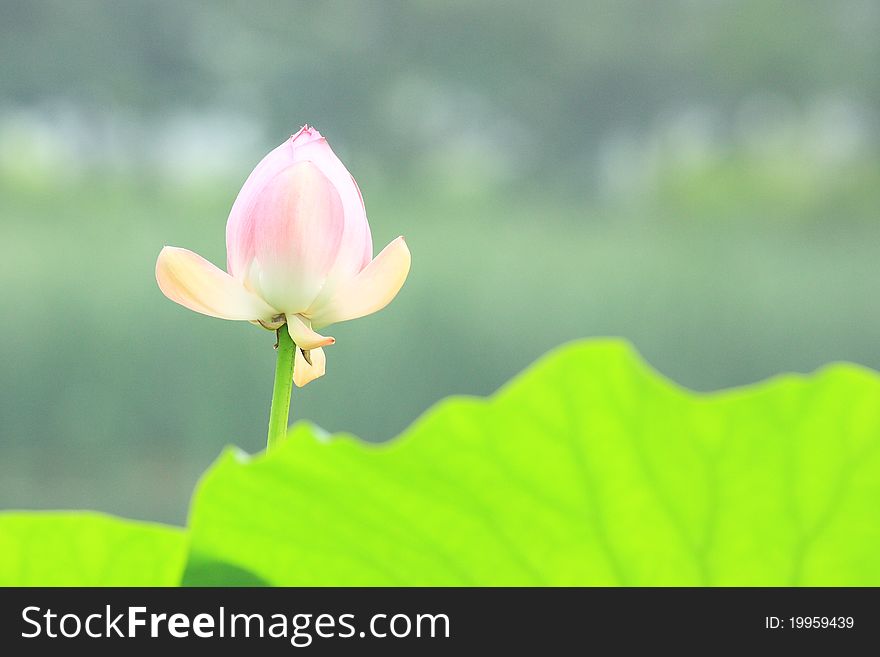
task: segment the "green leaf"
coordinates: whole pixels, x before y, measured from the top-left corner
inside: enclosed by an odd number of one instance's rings
[[[186,583],[221,584],[222,576],[207,577],[213,563],[277,585],[880,585],[880,377],[851,364],[831,366],[810,377],[784,376],[753,387],[704,396],[682,390],[656,374],[626,345],[617,341],[594,341],[566,346],[548,355],[490,399],[450,399],[433,408],[394,442],[376,446],[342,435],[326,438],[316,429],[299,424],[277,451],[253,458],[229,449],[200,482],[191,511],[191,559]]]
[[[118,519],[97,513],[77,512],[7,512],[0,515],[0,586],[172,586],[178,584],[186,557],[187,542],[184,531],[178,528]]]

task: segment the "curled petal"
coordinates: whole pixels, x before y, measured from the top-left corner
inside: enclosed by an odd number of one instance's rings
[[[340,287],[328,302],[309,309],[307,313],[316,329],[330,324],[357,318],[376,312],[386,306],[396,295],[404,283],[410,269],[411,255],[403,237],[399,237],[393,241],[355,277],[346,284]]]
[[[278,313],[262,299],[245,288],[243,284],[194,252],[182,248],[165,246],[160,253],[156,265],[156,278],[159,286],[166,297],[196,312],[215,317],[232,320],[269,320]]]
[[[323,349],[319,348],[313,349],[308,351],[308,359],[302,349],[297,348],[295,356],[293,378],[294,384],[298,387],[302,387],[325,374],[326,360]]]
[[[292,339],[299,349],[307,351],[334,344],[336,338],[323,336],[317,333],[312,329],[308,320],[304,320],[300,315],[292,314],[286,315],[288,331]]]

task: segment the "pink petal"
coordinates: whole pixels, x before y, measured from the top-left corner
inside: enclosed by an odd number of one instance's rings
[[[326,367],[326,360],[323,349],[319,348],[310,350],[309,355],[310,364],[306,359],[301,349],[297,347],[295,356],[293,379],[294,384],[298,387],[302,387],[315,379],[324,375]]]
[[[313,349],[334,344],[336,338],[323,336],[317,333],[312,329],[308,320],[304,320],[300,315],[286,315],[288,331],[292,339],[297,346],[299,348],[307,351]]]
[[[279,313],[262,299],[245,288],[242,283],[192,251],[176,247],[165,246],[160,253],[156,265],[156,279],[161,290],[169,299],[199,313],[228,320],[269,320]]]
[[[309,161],[320,169],[340,195],[345,219],[339,251],[331,269],[327,274],[326,280],[317,301],[322,302],[330,298],[339,284],[352,278],[366,266],[372,257],[372,240],[362,195],[353,177],[318,131],[307,126],[293,138],[293,157],[295,161]]]
[[[340,249],[345,219],[339,194],[317,167],[309,162],[299,162],[279,172],[264,187],[250,209],[252,221],[248,238],[252,244],[254,259],[244,280],[273,306],[290,313],[301,312],[311,305],[322,287]]]
[[[350,282],[340,287],[327,304],[310,308],[306,315],[311,318],[313,327],[318,328],[334,323],[357,318],[376,312],[386,306],[396,295],[404,283],[410,269],[411,255],[403,237],[399,237],[392,242]]]

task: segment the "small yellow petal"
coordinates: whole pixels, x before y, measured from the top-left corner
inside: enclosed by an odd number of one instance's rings
[[[310,322],[299,315],[295,314],[286,315],[288,332],[296,345],[301,349],[308,350],[330,345],[335,344],[335,338],[321,335],[312,330]]]

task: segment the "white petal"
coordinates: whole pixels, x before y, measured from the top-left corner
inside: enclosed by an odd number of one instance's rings
[[[262,299],[245,288],[243,284],[194,252],[182,248],[165,246],[160,253],[156,265],[156,279],[161,290],[170,299],[196,312],[215,317],[232,320],[269,320],[278,313]]]
[[[309,309],[306,315],[311,318],[313,326],[319,328],[334,323],[357,318],[376,312],[386,306],[397,294],[407,278],[411,262],[411,255],[403,237],[399,237],[393,241],[355,277],[346,284],[339,287],[331,299],[321,306]]]

